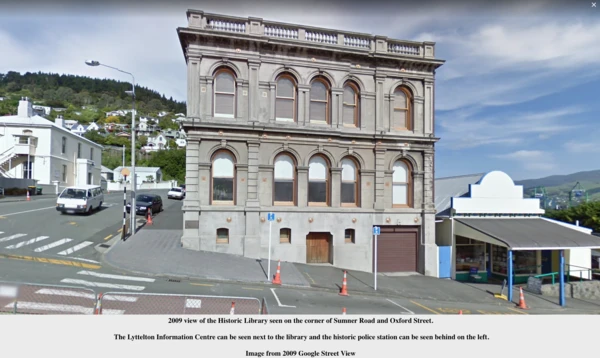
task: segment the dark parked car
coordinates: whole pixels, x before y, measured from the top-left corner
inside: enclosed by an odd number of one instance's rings
[[[163,211],[163,204],[162,199],[159,195],[149,194],[141,194],[136,197],[136,215],[146,215],[149,209],[153,213],[157,213]],[[128,214],[131,210],[131,203],[128,203],[126,209]]]

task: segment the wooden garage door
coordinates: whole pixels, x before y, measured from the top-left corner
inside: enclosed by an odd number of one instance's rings
[[[331,237],[329,233],[308,233],[306,241],[306,263],[331,263]]]
[[[416,272],[418,259],[418,231],[415,229],[403,229],[388,230],[396,232],[385,232],[383,227],[382,232],[378,239],[378,256],[377,260],[378,272]]]

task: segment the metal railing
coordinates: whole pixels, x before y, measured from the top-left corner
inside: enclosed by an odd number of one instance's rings
[[[565,268],[564,275],[566,283],[570,283],[572,277],[576,277],[579,276],[579,282],[581,282],[596,279],[600,277],[600,272],[598,272],[594,269],[579,266],[575,265],[565,264]],[[557,278],[560,274],[560,272],[552,272],[550,273],[536,275],[533,277],[543,279],[549,277],[551,277],[552,286],[556,283]],[[577,269],[571,269],[572,267]]]
[[[56,314],[111,315],[147,314],[154,315],[202,315],[239,314],[245,315],[270,314],[265,298],[221,296],[171,294],[128,292],[114,292],[96,293],[92,289],[73,286],[7,282],[0,281],[0,314]]]
[[[0,313],[25,314],[85,314],[92,315],[97,301],[97,294],[91,289],[71,286],[55,285],[44,285],[28,283],[22,283],[0,282]]]

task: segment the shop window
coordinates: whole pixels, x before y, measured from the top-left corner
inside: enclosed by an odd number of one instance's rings
[[[291,243],[291,229],[287,228],[284,228],[280,229],[280,243]]]
[[[225,228],[219,228],[221,229],[217,229],[217,233],[216,242],[218,244],[229,244],[229,230]]]
[[[486,243],[459,236],[456,236],[456,272],[467,272],[471,270],[471,268],[475,267],[480,271],[486,271]]]
[[[345,232],[345,243],[355,243],[355,230],[353,229],[346,229]]]
[[[536,251],[513,251],[513,275],[527,275],[537,274],[537,256]],[[492,248],[492,272],[497,274],[506,275],[508,274],[508,253],[506,248],[493,245]]]

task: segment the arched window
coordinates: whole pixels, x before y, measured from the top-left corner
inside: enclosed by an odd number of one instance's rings
[[[344,158],[341,163],[342,167],[341,200],[341,204],[344,206],[358,206],[359,200],[358,170],[356,162],[352,159],[348,158]]]
[[[359,127],[359,93],[358,86],[351,82],[349,82],[344,86],[343,101],[343,125],[347,127]]]
[[[309,178],[308,199],[309,205],[326,206],[329,204],[329,165],[326,159],[318,155],[311,158],[309,165]]]
[[[279,205],[295,205],[296,179],[296,165],[294,160],[289,154],[281,154],[276,157],[274,167],[274,204]]]
[[[411,168],[405,161],[399,160],[394,163],[393,172],[393,207],[410,207],[412,197]]]
[[[318,78],[313,81],[311,85],[310,96],[310,121],[314,123],[329,123],[329,119],[330,105],[329,106],[330,96],[329,85],[323,78]]]
[[[212,202],[215,204],[234,204],[235,180],[235,170],[233,156],[227,151],[219,151],[214,155],[212,165]]]
[[[291,229],[289,228],[284,228],[280,229],[280,243],[291,243]]]
[[[296,100],[297,88],[295,79],[286,73],[278,77],[276,85],[276,93],[275,114],[276,120],[294,122],[296,119]]]
[[[403,87],[398,87],[394,94],[394,107],[392,119],[392,129],[399,129],[412,130],[412,96],[409,90]]]
[[[214,79],[214,116],[218,117],[235,118],[235,97],[236,85],[234,73],[228,69],[222,69],[216,72]]]
[[[216,243],[219,244],[229,244],[229,229],[225,228],[220,228],[218,229],[217,230]]]

